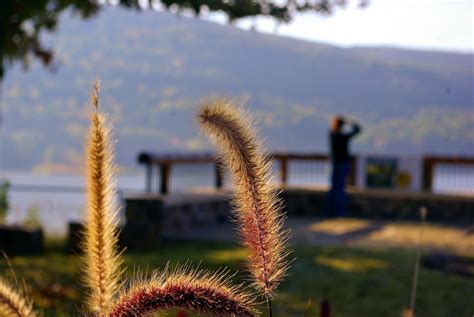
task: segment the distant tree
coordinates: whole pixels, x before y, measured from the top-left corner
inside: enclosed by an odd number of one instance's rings
[[[55,31],[60,13],[67,9],[79,14],[84,18],[90,17],[97,13],[100,7],[96,2],[88,0],[5,0],[1,2],[0,15],[0,53],[1,57],[0,74],[0,79],[3,78],[8,67],[19,60],[26,66],[30,58],[33,57],[41,61],[44,66],[54,69],[54,58],[53,49],[45,47],[40,38],[40,34],[44,31]]]
[[[192,0],[147,0],[143,1],[135,0],[98,1],[88,0],[3,0],[0,6],[0,81],[4,76],[8,67],[17,62],[22,62],[26,67],[30,58],[37,58],[46,68],[53,69],[57,66],[54,57],[54,52],[52,48],[45,47],[41,40],[40,35],[43,31],[55,31],[59,16],[63,11],[68,10],[85,18],[90,18],[99,12],[102,6],[113,3],[126,8],[140,10],[145,6],[152,7],[159,3],[167,9],[175,9],[178,13],[184,10],[192,12],[198,17],[203,11],[220,12],[226,13],[231,23],[235,21],[246,17],[269,16],[280,22],[287,23],[299,12],[314,12],[322,14],[331,14],[335,8],[344,6],[347,0],[285,0],[281,1],[259,0],[206,0],[202,1]],[[360,6],[366,6],[369,0],[359,0]]]

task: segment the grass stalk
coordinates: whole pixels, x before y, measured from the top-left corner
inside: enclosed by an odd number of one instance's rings
[[[222,161],[226,164],[232,175],[234,187],[234,211],[237,221],[239,233],[245,247],[249,250],[248,265],[256,287],[264,293],[271,313],[271,298],[279,283],[285,275],[288,267],[287,256],[287,242],[288,232],[283,230],[284,217],[281,203],[277,196],[277,192],[270,182],[270,174],[271,162],[264,156],[262,147],[252,126],[247,115],[230,102],[223,100],[203,105],[199,112],[198,119],[204,132],[214,141],[223,157]]]
[[[113,152],[110,145],[110,129],[106,122],[106,118],[99,108],[99,81],[95,82],[92,100],[94,110],[91,115],[91,125],[88,138],[86,163],[87,183],[87,204],[85,229],[82,247],[84,251],[83,261],[84,281],[89,290],[88,297],[88,308],[93,312],[101,314],[107,309],[120,286],[120,278],[122,261],[117,248],[118,234],[116,227],[116,217],[117,207],[114,201],[115,183],[113,177],[115,170],[113,159]]]

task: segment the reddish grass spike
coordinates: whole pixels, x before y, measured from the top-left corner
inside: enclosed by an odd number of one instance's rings
[[[36,313],[33,311],[31,302],[21,294],[12,288],[4,281],[0,278],[0,315],[4,316],[25,317],[37,317]]]
[[[91,126],[88,139],[86,163],[87,179],[87,217],[85,228],[83,245],[84,255],[83,259],[84,275],[84,281],[89,290],[88,299],[88,307],[92,312],[103,313],[109,306],[120,285],[121,261],[117,248],[116,213],[117,208],[113,197],[115,190],[113,176],[115,169],[113,162],[113,153],[109,141],[110,128],[105,124],[106,118],[99,110],[98,95],[99,84],[96,82],[92,100],[95,108],[91,116]]]
[[[254,316],[253,303],[250,299],[250,295],[241,291],[235,286],[227,286],[226,273],[219,272],[212,274],[194,271],[188,272],[184,269],[179,269],[171,273],[166,271],[161,274],[154,274],[149,281],[139,281],[134,283],[129,290],[119,297],[107,315],[111,317],[143,316],[160,311],[173,308],[178,308],[216,316]]]
[[[286,259],[288,254],[287,247],[287,241],[288,233],[282,230],[284,218],[280,201],[277,197],[276,191],[270,183],[270,163],[264,156],[256,135],[245,115],[229,102],[221,101],[203,106],[198,115],[199,124],[217,145],[232,175],[235,189],[234,202],[236,207],[234,212],[237,218],[239,231],[245,247],[250,251],[249,261],[249,270],[253,276],[256,286],[264,292],[267,297],[271,296],[286,272],[288,265]]]

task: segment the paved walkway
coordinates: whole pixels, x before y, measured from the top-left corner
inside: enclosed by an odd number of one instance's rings
[[[295,245],[339,246],[386,247],[416,248],[420,240],[420,223],[408,222],[386,222],[349,218],[324,219],[304,218],[291,218],[286,221],[286,226],[292,231],[291,243]],[[474,256],[474,234],[468,234],[467,228],[462,228],[428,223],[424,225],[422,242],[424,250],[434,250],[464,255]],[[231,223],[219,226],[198,228],[181,232],[164,232],[165,238],[191,240],[220,241],[234,241],[238,238]]]

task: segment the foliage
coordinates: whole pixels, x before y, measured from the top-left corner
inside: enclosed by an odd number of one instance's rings
[[[45,47],[41,41],[40,36],[43,31],[52,31],[56,29],[58,18],[61,12],[68,9],[80,14],[84,18],[90,17],[98,11],[99,5],[94,1],[90,0],[86,1],[78,0],[59,1],[49,0],[31,0],[27,1],[19,0],[8,0],[2,2],[2,9],[0,12],[0,29],[2,30],[0,40],[0,55],[1,60],[0,71],[0,79],[3,78],[7,66],[16,61],[21,61],[26,65],[28,57],[33,56],[38,59],[46,66],[53,67],[53,50]]]
[[[0,182],[0,222],[3,222],[7,214],[9,208],[8,191],[10,187],[10,184],[8,180],[8,179],[3,178]]]
[[[68,10],[79,15],[83,18],[89,18],[96,15],[101,9],[99,2],[94,0],[4,0],[2,4],[2,9],[0,13],[0,56],[1,61],[0,70],[0,79],[2,79],[8,66],[17,61],[22,61],[26,65],[28,57],[32,56],[38,59],[46,66],[54,69],[54,51],[50,48],[46,48],[41,39],[41,34],[45,31],[54,31],[57,26],[58,19],[61,13]],[[335,7],[344,5],[345,0],[306,0],[301,3],[289,0],[283,1],[242,0],[238,1],[212,0],[182,0],[148,0],[146,5],[154,7],[159,1],[166,9],[188,10],[199,16],[203,10],[224,12],[231,21],[251,16],[269,16],[281,22],[289,22],[296,12],[311,11],[327,14],[331,13]],[[136,0],[121,0],[117,3],[123,7],[131,9],[141,10],[140,1]],[[365,5],[367,1],[361,0],[361,5]]]
[[[27,214],[25,219],[23,222],[24,225],[30,227],[39,227],[40,225],[39,212],[39,206],[37,205],[32,205],[27,208]]]

